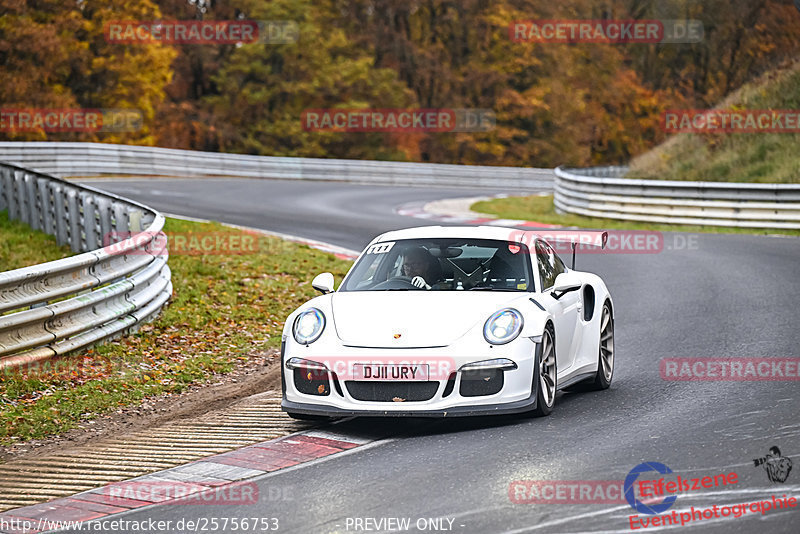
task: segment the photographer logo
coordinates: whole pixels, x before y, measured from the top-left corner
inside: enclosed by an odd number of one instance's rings
[[[633,509],[640,513],[651,515],[659,514],[665,511],[671,507],[677,499],[677,495],[671,495],[665,498],[659,503],[643,502],[635,497],[634,485],[641,474],[652,471],[661,474],[669,474],[673,471],[664,464],[657,462],[644,462],[633,468],[628,474],[624,482],[624,495],[627,501]]]
[[[758,458],[753,460],[755,467],[763,466],[770,481],[784,483],[792,469],[792,462],[790,458],[782,456],[780,450],[777,446],[772,446],[765,457]]]

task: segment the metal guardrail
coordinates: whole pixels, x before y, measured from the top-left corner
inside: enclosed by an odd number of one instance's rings
[[[470,186],[480,188],[498,188],[524,190],[551,190],[553,185],[553,169],[457,165],[418,163],[260,156],[218,153],[151,147],[94,143],[45,142],[0,142],[0,159],[61,177],[77,176],[120,175],[196,177],[232,177],[340,181],[376,184],[433,186]]]
[[[661,223],[712,226],[785,229],[800,229],[800,184],[772,184],[644,180],[624,179],[627,167],[599,167],[583,169],[569,169],[560,167],[555,170],[554,205],[560,211],[593,217]]]
[[[95,344],[103,340],[135,330],[140,324],[157,314],[173,292],[165,239],[159,237],[164,224],[164,216],[146,206],[117,196],[13,165],[0,163],[0,210],[8,210],[9,218],[23,221],[33,228],[55,236],[60,245],[68,244],[78,255],[46,263],[0,273],[0,369],[28,365]],[[103,247],[105,237],[110,243],[116,241],[113,247]]]

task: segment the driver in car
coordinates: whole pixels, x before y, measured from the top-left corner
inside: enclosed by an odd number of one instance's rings
[[[418,288],[429,290],[433,284],[435,284],[441,280],[441,267],[436,259],[423,247],[420,247],[411,249],[405,253],[401,271],[403,275],[411,278],[411,284]]]

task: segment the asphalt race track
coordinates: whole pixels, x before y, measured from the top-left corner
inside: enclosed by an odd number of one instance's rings
[[[443,198],[477,196],[513,192],[449,187],[435,188],[420,188],[378,185],[372,186],[335,182],[318,182],[286,180],[228,179],[150,179],[146,180],[87,181],[86,184],[141,201],[158,210],[167,213],[215,220],[318,240],[359,251],[378,233],[404,227],[429,224],[423,220],[400,216],[393,212],[395,208],[408,202],[437,200]]]
[[[443,518],[443,528],[419,531],[468,533],[565,532],[632,532],[628,517],[635,512],[626,502],[573,504],[513,502],[515,480],[622,481],[639,462],[661,462],[686,479],[736,471],[736,485],[681,494],[671,510],[738,504],[784,496],[800,498],[800,381],[664,381],[659,374],[659,360],[669,357],[800,357],[800,240],[793,238],[703,234],[664,234],[663,251],[655,253],[579,254],[577,268],[601,274],[614,296],[616,327],[616,368],[611,390],[594,393],[560,393],[552,416],[535,420],[515,416],[438,420],[351,420],[332,425],[340,432],[386,436],[368,446],[265,476],[258,480],[261,496],[280,495],[251,506],[156,506],[127,513],[122,518],[130,520],[230,517],[276,517],[283,533],[391,532],[363,519],[410,518],[412,532],[417,532],[417,520]],[[397,215],[393,209],[407,202],[486,194],[475,190],[393,187],[329,183],[207,179],[94,182],[90,185],[128,196],[166,212],[213,219],[311,238],[358,250],[380,231],[425,223]],[[670,531],[797,533],[800,508],[699,521],[693,526],[661,528]],[[762,457],[775,445],[796,464],[785,483],[771,482],[752,459]]]

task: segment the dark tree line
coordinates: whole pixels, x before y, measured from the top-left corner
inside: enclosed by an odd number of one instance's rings
[[[133,2],[103,0],[0,0],[0,106],[5,107],[68,107],[133,108],[143,110],[144,126],[139,132],[111,134],[0,131],[4,139],[99,140],[251,154],[405,160],[506,165],[586,164],[625,161],[663,139],[658,122],[663,109],[712,106],[753,76],[797,58],[800,41],[800,14],[789,0],[497,0],[144,0]],[[105,41],[102,28],[107,21],[160,19],[253,20],[294,20],[299,26],[299,40],[290,44],[195,45],[116,44]],[[612,19],[695,19],[703,22],[705,39],[694,44],[594,44],[514,43],[508,36],[511,21],[535,19]],[[299,117],[308,108],[415,108],[478,108],[495,110],[496,128],[485,133],[352,133],[304,131]]]

